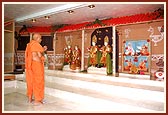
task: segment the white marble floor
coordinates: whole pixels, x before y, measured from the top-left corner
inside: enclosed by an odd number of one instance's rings
[[[33,104],[27,103],[26,95],[25,94],[26,90],[25,75],[19,75],[16,80],[12,81],[4,81],[4,93],[2,111],[5,113],[13,113],[17,112],[26,113],[71,113],[88,113],[92,112],[97,113],[125,113],[129,112],[140,113],[157,113],[155,112],[164,113],[165,111],[165,102],[164,83],[156,81],[142,80],[138,81],[138,79],[123,78],[121,77],[119,78],[103,76],[100,77],[98,76],[85,74],[75,73],[55,71],[51,71],[46,74],[46,78],[45,99],[48,103],[38,106],[33,106]]]
[[[44,104],[39,106],[34,106],[33,104],[29,103],[27,103],[27,99],[25,95],[17,92],[12,92],[14,93],[5,94],[4,107],[4,112],[21,112],[25,113],[30,112],[54,112],[52,111],[59,112],[65,112],[72,111],[72,110],[76,105],[75,103],[68,101],[57,98],[52,96],[46,95],[45,94],[45,98],[47,102],[47,103]]]
[[[74,102],[72,98],[72,101],[59,98],[47,95],[45,95],[45,100],[48,102],[44,104],[39,106],[35,106],[32,104],[26,102],[27,100],[25,95],[21,93],[17,92],[12,92],[14,93],[5,94],[4,103],[4,112],[7,113],[13,113],[17,112],[26,113],[38,112],[52,113],[56,113],[77,112],[81,113],[96,112],[106,113],[107,112],[111,113],[118,112],[116,113],[129,112],[136,112],[134,113],[141,112],[139,113],[148,112],[157,112],[154,110],[152,110],[134,106],[132,106],[125,104],[113,102],[110,102],[102,100],[96,101],[96,99],[89,102],[82,103]]]

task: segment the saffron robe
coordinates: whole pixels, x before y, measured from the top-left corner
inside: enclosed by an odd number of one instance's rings
[[[29,44],[28,42],[25,53],[25,64],[26,74],[27,90],[27,96],[31,99],[34,94],[35,101],[42,101],[42,100],[44,97],[44,58],[43,56],[41,57],[42,63],[41,62],[33,61],[32,58],[32,52],[41,52],[41,54],[44,50],[42,46],[36,41],[32,40]]]

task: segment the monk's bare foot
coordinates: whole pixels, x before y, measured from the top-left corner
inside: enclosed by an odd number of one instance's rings
[[[33,99],[32,98],[28,98],[28,101],[26,102],[31,103],[33,102]]]
[[[43,104],[43,103],[35,101],[33,104],[34,106],[38,106]]]
[[[41,102],[43,104],[47,103],[47,101],[43,99]]]

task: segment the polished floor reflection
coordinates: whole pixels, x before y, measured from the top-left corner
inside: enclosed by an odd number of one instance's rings
[[[151,112],[165,112],[165,100],[164,81],[156,81],[135,79],[119,77],[111,77],[94,75],[90,74],[73,73],[69,72],[52,71],[46,72],[45,81],[45,100],[48,102],[39,106],[34,106],[33,104],[27,103],[26,92],[26,85],[24,73],[23,75],[16,75],[16,80],[6,80],[4,83],[4,96],[2,110],[6,113],[21,112],[26,113],[30,112],[57,113],[76,112],[85,113],[92,112],[115,113],[113,112],[119,113],[134,112],[138,113]]]
[[[64,112],[72,110],[75,106],[76,105],[72,102],[64,100],[62,100],[58,98],[46,95],[46,101],[48,102],[42,105],[36,106],[32,105],[34,104],[28,103],[27,104],[27,99],[25,95],[17,92],[12,92],[14,93],[5,94],[5,99],[4,104],[5,102],[4,110],[7,111],[23,111],[21,112],[26,111],[24,112],[29,111],[57,111],[59,112],[64,111]]]
[[[25,95],[17,92],[12,92],[14,93],[5,94],[5,99],[4,104],[5,102],[4,111],[9,112],[30,112],[147,112],[156,112],[153,110],[147,109],[139,107],[127,105],[127,104],[118,103],[102,100],[102,101],[91,103],[94,101],[83,103],[83,104],[79,102],[80,103],[76,102],[67,100],[65,100],[55,97],[47,95],[46,96],[46,101],[48,102],[42,105],[36,106],[32,105],[34,104],[27,103],[27,100]],[[87,101],[86,99],[85,101]]]

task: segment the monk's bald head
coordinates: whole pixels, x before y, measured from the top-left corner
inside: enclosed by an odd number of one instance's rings
[[[42,40],[41,39],[41,35],[38,33],[34,33],[32,37],[32,39],[40,43]]]

